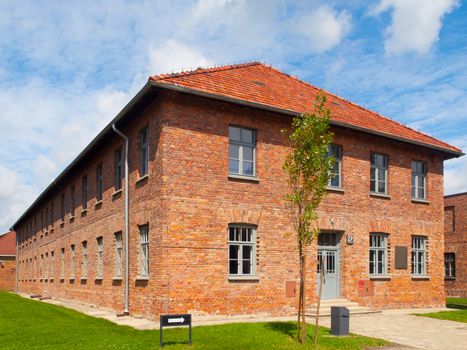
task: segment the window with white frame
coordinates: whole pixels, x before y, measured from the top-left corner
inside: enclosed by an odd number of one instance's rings
[[[370,191],[374,193],[383,194],[387,194],[388,182],[387,180],[388,176],[388,156],[386,155],[376,153],[372,153],[371,156],[370,184]]]
[[[231,224],[228,229],[229,233],[228,241],[229,257],[229,275],[234,276],[250,276],[255,275],[256,255],[256,229],[253,225]]]
[[[388,253],[387,235],[382,233],[370,233],[369,256],[369,272],[370,276],[386,276],[388,273],[387,265]]]
[[[82,252],[81,271],[81,277],[82,279],[86,279],[88,274],[88,258],[87,241],[83,241],[82,244]]]
[[[115,255],[115,277],[119,278],[120,277],[122,276],[123,254],[122,233],[123,232],[119,232],[115,233],[115,250],[116,248]]]
[[[98,202],[103,200],[103,164],[101,161],[96,167],[96,198]]]
[[[147,225],[143,225],[139,227],[140,237],[140,275],[143,276],[148,276],[149,274],[149,226]]]
[[[60,278],[63,279],[65,278],[65,248],[62,248],[61,251],[61,265]]]
[[[332,144],[328,148],[328,157],[334,157],[335,161],[331,169],[328,185],[330,187],[340,188],[342,185],[341,179],[342,177],[341,173],[342,171],[342,147],[338,145]]]
[[[412,198],[417,199],[426,199],[426,169],[427,171],[426,163],[419,161],[412,161]]]
[[[103,276],[103,237],[98,237],[97,240],[97,278],[102,278]]]
[[[449,278],[454,279],[456,276],[456,274],[455,253],[445,253],[444,256],[445,276],[445,278]]]
[[[229,129],[229,173],[233,175],[252,176],[256,175],[255,167],[256,155],[255,155],[256,139],[255,130],[245,128],[230,126]]]
[[[75,277],[75,245],[71,245],[70,248],[70,279],[74,279]]]
[[[412,275],[417,276],[425,276],[427,273],[427,260],[426,241],[427,241],[425,237],[412,237],[412,255],[411,259],[412,265]]]
[[[144,176],[144,175],[148,174],[149,160],[149,127],[144,127],[140,132],[140,170],[140,176]]]

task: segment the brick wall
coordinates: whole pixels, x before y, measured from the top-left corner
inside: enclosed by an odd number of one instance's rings
[[[0,256],[0,290],[14,291],[15,287],[15,281],[16,273],[15,275],[16,266],[16,262],[14,257],[10,257]]]
[[[455,253],[456,271],[456,276],[454,279],[448,278],[445,281],[445,288],[447,296],[454,296],[467,297],[467,210],[467,193],[445,196],[445,253]]]
[[[185,312],[217,314],[243,314],[252,313],[287,314],[295,310],[296,298],[286,296],[286,281],[298,281],[297,259],[290,217],[284,201],[287,185],[281,167],[287,150],[285,137],[280,132],[290,121],[281,115],[177,93],[161,92],[157,99],[122,130],[130,137],[130,311],[134,314],[153,318],[164,312]],[[330,192],[320,208],[319,228],[340,233],[340,297],[378,308],[432,306],[443,306],[443,181],[442,155],[424,148],[344,129],[335,128],[335,142],[343,147],[343,192]],[[40,207],[20,224],[20,290],[32,293],[47,293],[55,297],[79,300],[119,311],[123,309],[124,281],[113,279],[115,255],[114,232],[123,231],[123,195],[114,191],[113,180],[114,150],[124,143],[116,136],[108,140],[84,163],[79,165],[64,182],[58,185]],[[257,280],[228,280],[227,230],[229,223],[257,224]],[[228,125],[236,125],[253,128],[257,131],[257,171],[259,182],[228,179]],[[374,281],[374,296],[359,297],[357,285],[359,280],[368,280],[369,232],[387,232],[389,239],[389,279]],[[429,278],[419,280],[411,278],[410,269],[400,270],[394,269],[394,246],[408,246],[410,255],[411,235],[423,235],[428,238]],[[372,151],[389,154],[389,198],[369,196],[369,158]],[[412,159],[422,160],[428,163],[428,203],[418,203],[411,200],[411,174],[410,163]],[[139,253],[138,225],[148,223],[150,230],[150,280],[138,279]],[[149,177],[138,181],[138,131],[149,124],[151,147]],[[316,246],[309,250],[307,279],[309,303],[315,301],[316,271]],[[104,196],[101,204],[95,205],[95,168],[100,161],[104,162]],[[104,243],[104,278],[96,281],[97,237],[101,236]],[[39,276],[40,256],[48,253],[50,267],[52,250],[54,254],[54,277]],[[54,200],[55,222],[46,229],[40,227],[40,212]],[[86,280],[80,280],[81,242],[88,241],[88,275]],[[89,201],[87,211],[83,213],[80,204],[81,176],[88,174]],[[75,184],[77,203],[75,218],[69,219],[70,184]],[[70,280],[70,247],[75,244],[75,280]],[[60,195],[65,192],[67,213],[64,223],[60,219]],[[60,278],[61,248],[65,248],[65,279]],[[348,233],[354,236],[354,245],[345,245],[345,237]],[[36,274],[32,273],[33,259],[37,260]]]

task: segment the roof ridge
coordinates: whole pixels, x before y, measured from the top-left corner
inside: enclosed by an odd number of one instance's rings
[[[348,100],[336,94],[324,89],[315,86],[310,83],[306,82],[295,76],[284,72],[279,69],[269,65],[262,64],[267,67],[291,78],[301,83],[313,88],[317,90],[323,91],[324,93],[346,102],[365,111],[375,114],[380,117],[387,120],[397,124],[403,127],[430,138],[435,141],[440,142],[447,146],[454,147],[445,142],[436,138],[433,136],[421,131],[415,129],[398,121],[384,115],[380,113],[370,109]],[[460,151],[456,146],[455,148]]]
[[[174,78],[199,74],[202,74],[214,72],[223,71],[241,68],[251,66],[258,65],[262,65],[262,63],[258,61],[251,61],[247,62],[235,64],[217,66],[209,67],[199,67],[195,69],[184,71],[183,70],[179,72],[166,74],[161,74],[150,76],[148,80],[158,81],[170,78]]]

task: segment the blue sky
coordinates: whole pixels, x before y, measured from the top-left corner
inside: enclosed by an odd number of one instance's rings
[[[205,66],[260,60],[343,97],[467,150],[467,7],[459,0],[295,1],[261,0],[133,1],[82,1],[78,2],[50,1],[42,4],[36,1],[6,0],[0,3],[0,126],[3,143],[0,152],[0,230],[6,231],[35,198],[116,114],[144,84],[149,75]],[[445,193],[467,191],[467,157],[445,162]]]

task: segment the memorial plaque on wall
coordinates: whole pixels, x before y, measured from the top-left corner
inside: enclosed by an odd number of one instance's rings
[[[406,246],[396,246],[395,249],[395,268],[398,269],[407,269],[408,265],[407,259],[408,257],[408,250]]]

